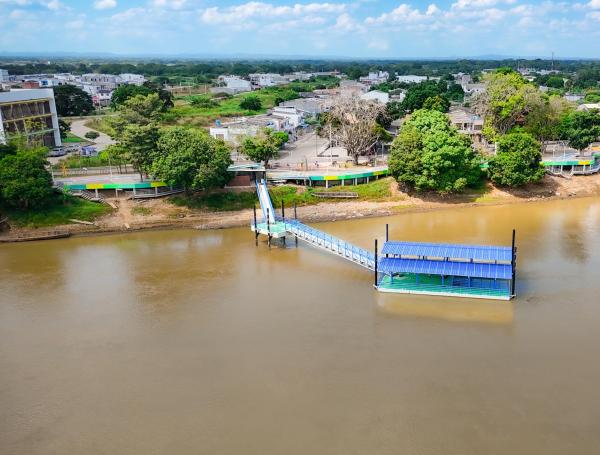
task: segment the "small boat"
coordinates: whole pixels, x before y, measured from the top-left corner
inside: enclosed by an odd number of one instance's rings
[[[55,239],[64,238],[71,236],[71,232],[67,231],[56,230],[52,231],[37,232],[25,233],[21,233],[14,235],[4,236],[0,236],[0,243],[24,242],[28,241],[47,240]]]

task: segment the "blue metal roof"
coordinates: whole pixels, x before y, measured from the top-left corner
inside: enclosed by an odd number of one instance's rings
[[[412,273],[436,275],[456,276],[480,278],[512,279],[512,274],[511,266],[507,264],[475,263],[469,262],[461,262],[439,261],[423,259],[383,258],[378,261],[378,271],[385,273]]]
[[[382,254],[388,254],[398,256],[406,256],[436,258],[443,258],[469,260],[511,262],[512,256],[511,247],[495,246],[460,245],[411,242],[405,242],[387,241],[382,248]]]

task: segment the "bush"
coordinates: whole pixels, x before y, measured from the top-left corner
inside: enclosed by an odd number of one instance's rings
[[[250,95],[242,99],[243,100],[239,103],[240,108],[252,111],[257,111],[261,109],[262,109],[262,104],[261,99],[254,95]]]
[[[95,139],[99,137],[99,133],[95,131],[89,131],[84,134],[84,137],[91,140]]]
[[[194,96],[189,98],[189,101],[192,106],[202,108],[211,108],[219,106],[219,102],[212,98],[205,96]]]

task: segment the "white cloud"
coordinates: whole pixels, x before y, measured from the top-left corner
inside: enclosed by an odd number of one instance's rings
[[[388,13],[384,13],[377,17],[368,17],[365,22],[368,24],[399,23],[418,23],[428,21],[430,21],[442,11],[434,4],[429,5],[426,11],[422,12],[418,9],[404,3]]]
[[[153,0],[151,4],[155,7],[158,8],[165,8],[179,10],[177,9],[182,9],[187,4],[187,0]]]
[[[516,3],[516,0],[458,0],[452,5],[452,9],[470,9],[487,8],[492,7],[498,5],[506,4],[510,5]]]
[[[118,5],[116,0],[96,0],[94,3],[94,8],[99,10],[110,9],[114,8]]]
[[[277,6],[272,4],[261,2],[249,2],[244,4],[224,8],[218,7],[211,7],[203,10],[200,17],[202,22],[213,25],[218,24],[232,24],[251,19],[255,19],[281,17],[298,17],[316,14],[335,14],[343,12],[346,8],[346,4],[326,3],[297,4],[290,6]]]
[[[600,9],[600,0],[591,0],[589,1],[591,2],[587,3],[587,7],[591,9]]]

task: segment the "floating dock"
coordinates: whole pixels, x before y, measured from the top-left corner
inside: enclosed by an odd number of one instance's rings
[[[374,274],[374,286],[379,292],[406,294],[415,294],[499,300],[509,300],[515,297],[516,263],[515,233],[513,229],[512,246],[485,246],[389,241],[389,229],[386,223],[386,239],[379,256],[377,239],[373,252],[356,246],[319,230],[306,225],[297,220],[295,207],[293,219],[286,219],[284,206],[281,210],[281,216],[277,215],[272,204],[265,180],[255,182],[262,213],[260,222],[255,206],[254,218],[251,228],[257,240],[259,235],[267,236],[270,247],[272,239],[282,239],[285,245],[286,237],[293,237],[296,243],[299,239],[317,248],[324,250],[369,270]]]

